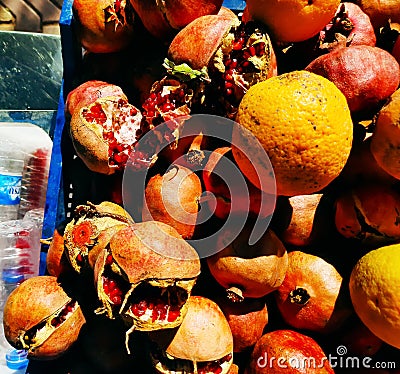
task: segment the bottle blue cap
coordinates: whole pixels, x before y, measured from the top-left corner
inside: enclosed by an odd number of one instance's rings
[[[20,283],[24,281],[24,274],[22,274],[15,269],[3,269],[2,276],[2,280],[7,283]]]
[[[27,367],[29,363],[29,359],[27,357],[28,353],[27,350],[16,350],[14,349],[6,353],[6,363],[8,368],[12,370],[19,370],[23,369]]]

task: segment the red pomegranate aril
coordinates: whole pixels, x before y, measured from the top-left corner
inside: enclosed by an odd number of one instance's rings
[[[109,254],[108,256],[107,254],[106,261],[106,265],[111,265],[113,262],[113,258],[111,254]]]
[[[78,254],[76,257],[77,264],[78,263],[82,263],[83,262],[83,258],[82,254]]]
[[[248,51],[251,56],[255,56],[256,54],[256,50],[254,46],[250,46],[248,49]]]
[[[180,310],[176,308],[172,307],[171,307],[168,312],[167,320],[168,322],[172,322],[176,320],[179,316],[180,314]]]
[[[135,304],[131,306],[131,310],[133,314],[139,317],[145,314],[146,310],[147,309],[141,309],[138,304]]]
[[[110,290],[111,291],[115,289],[117,289],[117,285],[115,280],[111,279],[108,279],[108,286]]]
[[[112,295],[110,298],[110,299],[115,305],[119,305],[122,304],[122,297],[119,295]]]

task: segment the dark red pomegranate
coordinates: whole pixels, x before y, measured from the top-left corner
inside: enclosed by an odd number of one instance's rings
[[[36,276],[26,280],[12,292],[5,303],[3,321],[5,337],[12,346],[17,349],[26,349],[29,357],[37,359],[53,359],[65,353],[77,340],[81,329],[85,322],[85,318],[77,301],[68,296],[55,277],[51,276]]]
[[[133,38],[133,29],[134,15],[129,0],[74,0],[72,9],[74,17],[74,24],[77,37],[83,47],[90,52],[99,53],[107,53],[119,51],[127,46]]]
[[[231,151],[231,147],[221,147],[212,151],[202,172],[202,177],[206,190],[215,196],[216,207],[210,206],[216,216],[221,219],[225,219],[231,214],[247,214],[248,212],[253,215],[259,216],[264,218],[270,216],[274,211],[276,198],[275,195],[263,192],[246,179],[247,191],[237,187],[234,185],[228,186],[221,176],[224,176],[224,164],[220,162],[223,157],[228,157],[230,161],[234,162]]]
[[[264,334],[257,342],[252,352],[249,363],[245,370],[245,374],[279,374],[283,373],[292,374],[334,374],[334,371],[329,362],[326,355],[320,346],[313,338],[298,332],[291,330],[276,330]]]
[[[306,70],[320,75],[332,81],[341,91],[345,95],[350,109],[352,113],[375,110],[397,89],[400,81],[400,71],[399,64],[390,53],[380,48],[362,45],[338,48],[327,54],[321,56],[313,60],[306,68]]]
[[[138,108],[132,105],[125,98],[114,96],[108,96],[99,99],[88,105],[80,108],[80,110],[73,113],[70,124],[70,133],[73,145],[78,155],[89,169],[95,172],[106,174],[112,174],[119,170],[123,170],[129,157],[131,151],[143,132],[142,115]]]
[[[130,225],[115,233],[106,248],[100,253],[95,265],[95,280],[98,296],[102,305],[95,313],[105,313],[107,317],[112,319],[119,315],[129,327],[126,333],[126,345],[129,353],[128,342],[129,336],[134,330],[147,331],[176,327],[180,325],[187,311],[187,301],[200,272],[200,261],[197,253],[194,248],[179,235],[177,231],[170,226],[161,222],[149,221]]]
[[[211,14],[217,14],[222,6],[222,0],[203,0],[195,2],[192,0],[167,0],[161,3],[155,0],[130,0],[131,3],[146,29],[155,37],[166,41],[170,40],[177,32],[195,19],[201,16]]]
[[[339,7],[337,12],[329,24],[320,32],[319,39],[319,49],[329,51],[341,46],[367,45],[374,46],[376,45],[376,37],[375,32],[368,15],[356,4],[349,2],[342,2]]]
[[[244,94],[251,85],[277,74],[276,60],[272,45],[269,37],[260,24],[253,22],[243,23],[236,17],[229,17],[214,15],[206,15],[198,18],[181,30],[172,41],[169,47],[168,54],[169,59],[178,65],[184,63],[197,70],[207,68],[212,84],[206,87],[205,104],[209,113],[227,115],[233,118],[239,103]]]

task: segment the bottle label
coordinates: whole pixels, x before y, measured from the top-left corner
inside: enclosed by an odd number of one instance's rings
[[[20,197],[22,175],[8,175],[0,174],[0,205],[16,205],[20,203]]]

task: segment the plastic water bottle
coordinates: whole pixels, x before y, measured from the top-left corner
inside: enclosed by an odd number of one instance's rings
[[[15,219],[17,219],[18,215],[21,193],[22,174],[24,166],[24,161],[20,159],[13,159],[2,157],[0,157],[0,222]]]
[[[1,362],[5,361],[6,366],[11,370],[16,371],[19,373],[25,373],[27,367],[29,362],[26,350],[17,350],[12,347],[7,341],[4,335],[4,328],[2,323],[1,330],[1,347],[2,351],[1,356]],[[1,316],[1,320],[3,320],[3,315],[4,305],[8,297],[12,292],[15,289],[25,280],[24,275],[20,273],[18,268],[13,269],[7,268],[9,269],[3,269],[2,273],[2,277],[3,291],[1,296],[2,302]]]

